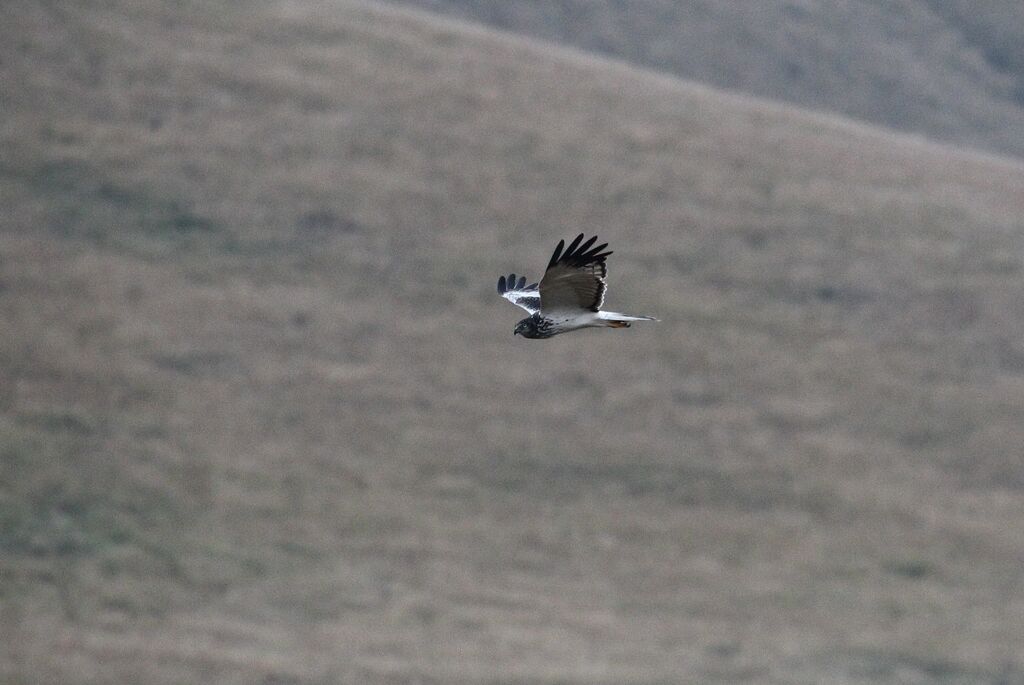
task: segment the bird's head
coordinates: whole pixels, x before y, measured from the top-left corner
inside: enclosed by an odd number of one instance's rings
[[[544,337],[539,329],[538,318],[531,316],[519,321],[514,328],[514,335],[521,335],[526,338],[539,338]]]

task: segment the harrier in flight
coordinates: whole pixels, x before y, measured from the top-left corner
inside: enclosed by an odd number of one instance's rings
[[[566,248],[564,240],[560,240],[540,282],[527,285],[527,278],[514,275],[499,277],[496,290],[506,299],[529,312],[530,316],[518,322],[513,332],[527,338],[541,339],[584,328],[595,327],[628,328],[632,321],[658,320],[648,316],[633,316],[600,310],[606,289],[606,258],[612,251],[602,252],[607,246],[607,242],[592,248],[597,239],[596,235],[584,242],[582,232]]]

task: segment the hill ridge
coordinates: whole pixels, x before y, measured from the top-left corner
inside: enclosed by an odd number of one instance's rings
[[[943,154],[1005,165],[1016,170],[1024,170],[1024,158],[972,146],[962,145],[930,137],[926,134],[908,132],[837,112],[818,109],[711,84],[677,75],[667,71],[631,62],[622,58],[595,52],[496,27],[469,19],[447,15],[421,8],[385,0],[332,0],[386,16],[412,17],[441,29],[452,28],[469,35],[523,46],[539,56],[547,55],[551,58],[586,68],[608,68],[626,75],[632,74],[661,84],[667,88],[707,95],[754,109],[762,109],[768,112],[805,118],[810,123],[818,123],[842,130],[893,140]]]
[[[966,1],[954,0],[940,7],[928,0],[907,0],[882,8],[866,2],[843,3],[830,0],[812,5],[774,0],[748,5],[716,5],[708,0],[680,5],[653,3],[630,11],[610,0],[582,3],[575,0],[557,0],[543,6],[517,0],[391,0],[447,16],[477,21],[521,35],[528,35],[602,55],[618,55],[624,60],[695,80],[828,112],[845,112],[848,117],[899,130],[923,132],[927,137],[1017,157],[1024,153],[1018,133],[1024,129],[1024,85],[1019,67],[1024,64],[1024,52],[1020,52],[1024,11],[1005,1],[976,12]]]

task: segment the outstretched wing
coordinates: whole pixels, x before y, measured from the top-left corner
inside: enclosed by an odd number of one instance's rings
[[[607,271],[605,261],[612,251],[602,252],[607,246],[607,242],[591,248],[597,239],[596,235],[581,244],[584,234],[580,233],[566,248],[564,241],[559,241],[539,286],[540,299],[546,312],[560,310],[599,311],[607,288],[605,278]]]
[[[540,295],[537,282],[527,286],[525,277],[519,277],[518,283],[514,273],[507,277],[503,276],[499,277],[497,285],[497,292],[511,302],[524,309],[532,315],[540,311]]]

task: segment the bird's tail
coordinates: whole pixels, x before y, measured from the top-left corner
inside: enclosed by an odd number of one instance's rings
[[[649,316],[636,316],[613,312],[602,311],[598,313],[598,317],[606,322],[604,325],[615,328],[626,328],[630,326],[630,322],[637,321],[658,321],[660,320]]]

